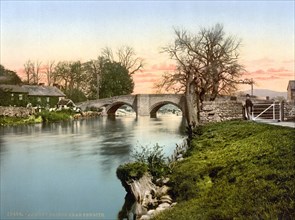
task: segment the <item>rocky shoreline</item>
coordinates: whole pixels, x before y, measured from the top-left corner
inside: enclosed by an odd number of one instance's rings
[[[127,218],[128,219],[145,220],[149,220],[157,214],[176,205],[177,203],[173,201],[173,200],[170,194],[169,178],[162,178],[157,180],[156,183],[153,183],[152,179],[153,177],[147,173],[137,180],[133,180],[127,183],[128,187],[124,187],[127,192],[127,202],[126,200],[118,217],[121,219]],[[132,201],[130,205],[130,200]]]
[[[118,215],[119,220],[123,219],[146,220],[152,219],[156,215],[163,211],[172,208],[178,203],[174,200],[171,192],[170,181],[169,177],[162,177],[155,180],[155,179],[149,172],[145,172],[140,178],[134,177],[130,179],[124,179],[119,177],[118,172],[117,175],[121,182],[127,193],[125,197],[125,202],[121,210]],[[188,148],[187,139],[180,145],[176,145],[176,149],[175,149],[173,154],[169,160],[170,165],[178,161],[183,160],[183,156]]]

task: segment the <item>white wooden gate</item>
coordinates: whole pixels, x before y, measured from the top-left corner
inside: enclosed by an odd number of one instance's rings
[[[270,120],[283,121],[284,119],[284,102],[262,102],[258,103],[253,103],[252,116],[252,120]]]

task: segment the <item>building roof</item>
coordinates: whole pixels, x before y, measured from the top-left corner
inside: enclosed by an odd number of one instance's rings
[[[287,89],[288,91],[290,87],[291,90],[295,90],[295,80],[289,80],[289,81]]]
[[[28,93],[28,91],[24,88],[18,85],[12,85],[0,84],[0,89],[4,90],[6,92],[21,93]]]
[[[69,104],[74,105],[73,101],[69,99],[64,99],[66,98],[59,100],[60,101],[56,104],[61,105],[71,105]]]
[[[32,96],[48,96],[53,97],[51,96],[60,97],[65,97],[66,95],[61,91],[57,88],[52,86],[46,86],[28,85],[21,86],[27,90],[29,94],[27,95]]]

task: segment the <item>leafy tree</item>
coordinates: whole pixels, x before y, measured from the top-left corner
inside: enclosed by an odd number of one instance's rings
[[[59,62],[54,69],[53,73],[54,75],[54,79],[62,86],[62,90],[64,91],[68,98],[72,99],[75,102],[82,101],[86,100],[86,97],[83,92],[83,88],[86,82],[85,77],[86,76],[83,70],[82,65],[80,61],[75,61],[77,62]]]
[[[233,36],[226,37],[222,25],[216,24],[213,28],[202,28],[197,35],[191,34],[184,30],[175,30],[176,37],[174,43],[163,48],[163,51],[169,54],[171,58],[175,60],[177,65],[175,72],[171,73],[166,73],[162,81],[157,86],[168,90],[172,88],[177,92],[184,92],[186,98],[187,110],[186,114],[189,125],[194,126],[198,125],[199,119],[200,106],[206,95],[209,96],[210,100],[214,100],[218,94],[231,92],[235,87],[238,78],[243,70],[243,66],[238,63],[239,54],[238,49],[240,45],[240,41],[237,41]]]
[[[22,81],[19,76],[18,76],[16,72],[6,69],[5,68],[3,65],[0,65],[0,84],[12,84],[14,85],[22,83]]]
[[[75,88],[70,90],[65,91],[65,95],[75,103],[82,102],[88,99],[87,98],[85,95],[80,89]]]
[[[88,98],[89,99],[97,99],[100,97],[99,85],[100,85],[102,68],[103,64],[106,60],[102,57],[97,57],[99,58],[95,60],[91,60],[83,64],[84,71],[86,74],[86,78],[85,78],[87,82],[85,86],[85,94]]]
[[[107,60],[102,64],[101,75],[101,81],[99,90],[100,98],[107,98],[115,96],[131,94],[133,91],[134,87],[134,83],[132,78],[127,69],[119,63],[117,62]]]

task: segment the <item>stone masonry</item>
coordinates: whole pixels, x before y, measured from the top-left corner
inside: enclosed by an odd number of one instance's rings
[[[27,117],[31,115],[35,114],[35,110],[34,108],[18,107],[8,107],[0,106],[0,116],[18,117]]]
[[[204,101],[203,104],[202,109],[200,113],[200,117],[201,123],[216,122],[224,121],[228,120],[241,119],[243,118],[243,109],[242,102],[228,100],[226,101]]]

